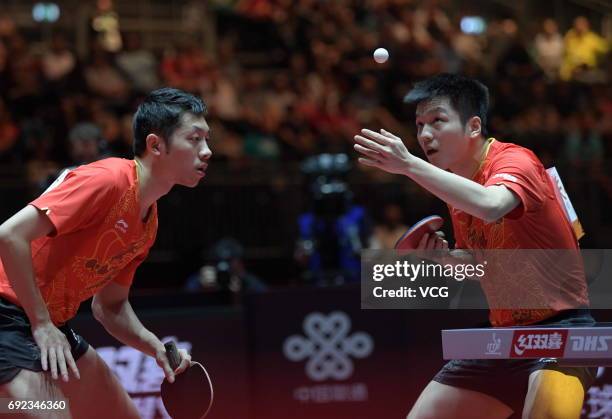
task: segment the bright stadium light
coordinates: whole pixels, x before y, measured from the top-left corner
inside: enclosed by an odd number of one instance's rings
[[[46,14],[46,8],[45,4],[40,3],[36,3],[33,7],[32,14],[33,19],[37,22],[41,22],[45,20]]]
[[[484,32],[486,28],[486,24],[483,18],[478,16],[466,16],[461,19],[460,26],[463,33],[470,34],[480,34]]]
[[[60,15],[60,9],[58,5],[54,3],[51,3],[47,4],[47,21],[50,22],[55,22],[59,19]]]
[[[59,6],[55,3],[36,3],[33,7],[32,12],[32,16],[35,22],[48,22],[52,23],[57,21],[60,16],[60,10]]]

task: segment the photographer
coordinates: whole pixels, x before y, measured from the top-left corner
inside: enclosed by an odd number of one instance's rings
[[[352,202],[352,194],[347,184],[343,179],[350,169],[348,158],[345,154],[323,154],[306,159],[301,170],[310,177],[310,192],[312,200],[312,210],[300,215],[298,219],[299,236],[296,248],[295,257],[299,264],[306,269],[304,279],[321,285],[339,284],[358,281],[360,272],[360,253],[367,245],[369,234],[369,222],[364,208]]]

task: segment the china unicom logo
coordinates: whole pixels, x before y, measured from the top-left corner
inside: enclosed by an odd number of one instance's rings
[[[286,357],[290,360],[296,362],[308,359],[305,367],[305,371],[308,377],[315,381],[322,381],[328,379],[344,380],[350,377],[354,369],[351,357],[358,358],[364,358],[371,354],[374,345],[373,340],[369,334],[362,332],[356,332],[350,335],[351,321],[348,315],[343,312],[337,311],[326,315],[316,312],[310,314],[305,317],[303,324],[304,335],[292,335],[285,340],[283,350]]]

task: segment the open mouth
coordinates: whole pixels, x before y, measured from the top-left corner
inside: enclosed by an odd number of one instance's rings
[[[431,150],[427,150],[426,153],[427,156],[430,156],[437,153],[439,151],[437,150],[429,149]]]
[[[202,176],[204,176],[206,173],[206,169],[204,168],[199,168],[195,170]]]

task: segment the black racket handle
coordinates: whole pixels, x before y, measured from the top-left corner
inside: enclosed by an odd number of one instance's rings
[[[175,370],[180,364],[181,359],[180,358],[176,344],[173,340],[164,344],[166,352],[167,357],[171,366],[172,370]]]

